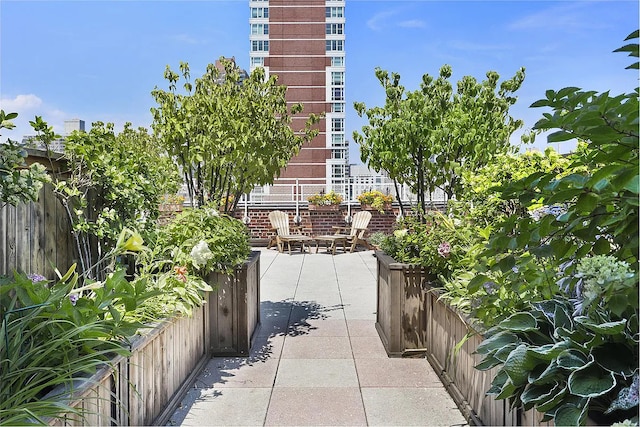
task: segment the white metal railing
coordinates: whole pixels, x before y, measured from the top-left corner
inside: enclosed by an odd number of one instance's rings
[[[294,184],[275,184],[270,186],[260,187],[256,187],[248,196],[243,194],[239,206],[249,205],[276,204],[286,204],[307,205],[309,197],[315,194],[326,192],[326,186],[321,184],[305,184],[298,183]],[[344,184],[332,185],[332,190],[343,198],[343,203],[350,205],[359,204],[357,197],[361,194],[368,191],[377,190],[383,193],[392,195],[395,201],[397,198],[396,190],[393,183],[375,184],[348,183]],[[412,193],[407,185],[398,185],[401,202],[414,203],[418,197]],[[431,195],[430,200],[437,202],[442,202],[446,200],[445,194],[441,191],[437,191]]]

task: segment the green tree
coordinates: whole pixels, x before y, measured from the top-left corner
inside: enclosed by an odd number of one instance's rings
[[[353,138],[361,146],[361,159],[376,171],[385,170],[394,181],[408,184],[418,197],[418,206],[422,211],[426,211],[426,197],[438,188],[442,189],[449,198],[459,196],[462,188],[461,177],[464,170],[474,170],[487,164],[496,154],[511,151],[509,136],[523,124],[508,115],[509,107],[517,101],[512,95],[521,85],[524,79],[524,69],[520,69],[511,79],[503,81],[498,88],[499,75],[493,71],[487,72],[487,79],[481,82],[470,76],[463,77],[457,84],[457,90],[454,94],[450,79],[452,73],[451,66],[444,65],[435,79],[428,74],[424,74],[419,90],[407,92],[400,82],[400,75],[377,68],[375,72],[386,94],[385,106],[367,109],[364,103],[356,102],[354,106],[359,116],[367,116],[370,123],[362,128],[362,134],[354,131]]]
[[[83,272],[90,278],[96,278],[102,269],[95,262],[101,259],[113,249],[122,229],[133,229],[150,232],[155,229],[159,200],[163,194],[177,192],[179,175],[173,162],[161,152],[156,140],[143,128],[133,129],[128,122],[121,133],[116,135],[112,123],[95,122],[89,132],[75,132],[66,139],[65,154],[69,175],[57,177],[56,194],[65,207],[74,230]],[[40,138],[47,140],[47,125],[43,122]],[[91,244],[95,237],[98,246]]]
[[[50,182],[50,178],[46,171],[44,166],[37,162],[28,166],[26,162],[27,152],[14,141],[8,139],[6,143],[0,144],[0,210],[7,204],[14,206],[30,201],[37,201],[40,190],[46,182]],[[6,113],[0,109],[0,129],[11,129],[16,126],[10,121],[19,115],[16,113]]]
[[[304,129],[295,132],[290,126],[293,115],[302,112],[302,105],[296,103],[288,110],[285,96],[286,86],[278,85],[276,75],[266,79],[264,70],[260,67],[243,80],[239,68],[231,61],[221,58],[224,69],[222,73],[211,63],[207,68],[207,72],[192,85],[188,63],[181,63],[179,75],[167,67],[165,77],[169,82],[169,91],[156,88],[152,93],[159,107],[152,109],[154,120],[153,128],[167,153],[176,160],[181,168],[190,197],[194,204],[200,206],[209,201],[216,203],[226,212],[233,212],[241,195],[249,192],[257,185],[271,184],[304,143],[308,141],[318,133],[310,127],[319,119],[314,115],[309,116]],[[177,85],[182,76],[185,94],[177,94]]]

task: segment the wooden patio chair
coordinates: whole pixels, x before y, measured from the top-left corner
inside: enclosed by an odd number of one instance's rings
[[[360,211],[353,216],[351,227],[334,227],[337,229],[336,236],[338,236],[346,238],[347,242],[351,247],[349,251],[353,253],[358,244],[364,245],[369,250],[369,245],[364,238],[364,235],[367,229],[372,216],[371,212],[367,211]],[[349,234],[345,233],[349,230]]]
[[[314,240],[310,237],[300,233],[294,234],[290,233],[289,221],[289,217],[287,213],[282,211],[271,211],[268,216],[273,230],[274,228],[276,232],[276,242],[279,252],[283,252],[284,243],[287,243],[289,254],[291,254],[291,243],[300,243],[302,252],[305,252],[305,243]]]

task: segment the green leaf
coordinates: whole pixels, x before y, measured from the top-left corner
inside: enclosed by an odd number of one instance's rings
[[[586,365],[588,360],[586,355],[582,352],[576,349],[567,349],[558,355],[557,362],[560,367],[570,370],[574,370]]]
[[[616,335],[621,334],[624,330],[627,322],[625,319],[615,322],[607,322],[598,324],[588,317],[584,316],[575,317],[575,321],[585,327],[589,330],[602,335]]]
[[[590,213],[594,210],[599,200],[598,194],[587,192],[589,193],[582,193],[578,198],[576,204],[576,208],[579,212],[583,212]]]
[[[583,414],[583,410],[572,404],[565,404],[557,410],[554,419],[554,424],[558,426],[579,426],[583,425],[582,420],[586,417]]]
[[[568,384],[570,392],[575,395],[582,397],[589,398],[602,396],[613,389],[616,385],[616,381],[613,373],[602,369],[599,365],[594,362],[590,363],[572,372],[569,377]]]
[[[606,343],[605,345],[592,349],[592,354],[597,364],[606,370],[618,375],[626,377],[630,377],[638,367],[638,362],[634,355],[634,352],[627,346],[621,343]]]
[[[565,385],[563,388],[558,390],[559,387],[555,388],[549,395],[549,400],[539,402],[536,406],[536,410],[540,412],[548,412],[554,408],[563,401],[564,396],[567,394],[568,389]]]
[[[502,348],[511,344],[516,344],[520,342],[520,340],[518,336],[511,332],[506,331],[502,331],[486,339],[480,343],[476,349],[475,354],[487,354],[498,351]]]
[[[573,134],[565,131],[557,131],[552,133],[547,136],[547,142],[550,143],[561,142],[571,140],[576,138],[577,137]]]
[[[520,386],[526,384],[528,381],[528,374],[539,362],[535,358],[531,357],[526,344],[521,344],[513,351],[510,354],[503,366],[504,371],[506,372],[514,386]]]
[[[528,350],[531,356],[537,359],[545,361],[550,361],[556,358],[562,351],[567,349],[571,346],[571,342],[569,340],[565,340],[557,343],[551,344],[547,344],[542,346],[536,347],[530,347]]]
[[[522,313],[517,313],[510,316],[506,319],[499,323],[499,327],[506,330],[517,331],[523,332],[528,331],[537,330],[537,322],[534,316],[529,313],[525,312],[520,312]]]

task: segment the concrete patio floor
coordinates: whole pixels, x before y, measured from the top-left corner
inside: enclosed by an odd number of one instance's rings
[[[371,251],[331,255],[323,252],[308,254],[298,252],[279,254],[275,249],[255,248],[261,251],[261,325],[257,331],[250,358],[212,358],[171,418],[168,425],[200,426],[252,426],[317,425],[382,426],[400,425],[441,426],[466,425],[466,421],[425,358],[388,358],[375,328],[376,310],[376,260]]]

